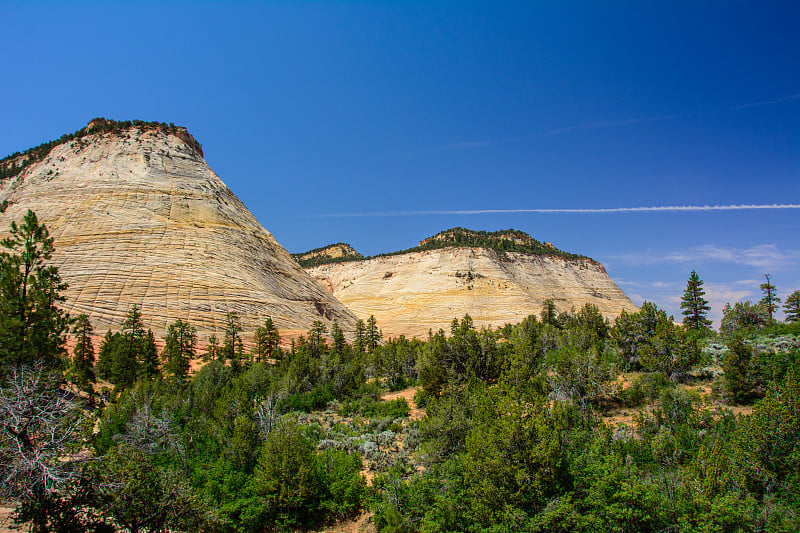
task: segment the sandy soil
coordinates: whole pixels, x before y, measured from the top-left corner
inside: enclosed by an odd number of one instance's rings
[[[356,519],[343,522],[337,524],[311,533],[376,533],[377,531],[374,524],[371,520],[373,515],[371,512],[365,512]]]
[[[425,409],[417,406],[413,398],[418,390],[418,387],[411,387],[399,391],[387,393],[381,396],[381,399],[385,401],[391,401],[400,398],[404,398],[408,403],[410,408],[409,417],[410,420],[419,420],[425,416]]]
[[[15,527],[12,520],[11,520],[10,516],[14,509],[13,507],[8,506],[8,503],[0,503],[0,533],[16,533],[21,531],[25,531],[25,527]]]

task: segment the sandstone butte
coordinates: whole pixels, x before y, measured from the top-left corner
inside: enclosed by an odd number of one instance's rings
[[[209,167],[198,144],[184,128],[152,123],[138,125],[95,119],[90,125],[34,157],[24,154],[12,156],[4,162],[6,178],[0,184],[0,200],[10,204],[0,218],[2,233],[31,208],[53,236],[55,249],[52,261],[69,287],[63,307],[72,315],[86,313],[100,336],[107,328],[118,329],[133,304],[140,307],[144,323],[160,338],[177,318],[196,326],[201,345],[211,333],[221,336],[227,312],[239,313],[245,341],[270,316],[282,332],[307,331],[316,319],[328,324],[336,321],[346,331],[353,331],[355,316],[308,275]],[[9,164],[20,166],[25,157],[30,161],[21,171],[9,177]]]
[[[453,319],[469,314],[476,325],[498,327],[508,323],[517,323],[530,314],[540,314],[545,299],[552,299],[559,311],[579,310],[586,302],[598,306],[603,315],[612,320],[622,311],[634,312],[638,309],[609,277],[601,264],[591,259],[560,253],[550,243],[537,243],[544,250],[538,253],[503,251],[480,246],[447,246],[358,260],[338,261],[306,267],[307,271],[360,318],[374,315],[385,337],[408,336],[426,337],[429,330],[437,331],[441,328],[448,332]],[[432,238],[420,241],[420,247],[431,242]],[[523,240],[532,238],[517,231]],[[295,254],[299,260],[305,254]]]

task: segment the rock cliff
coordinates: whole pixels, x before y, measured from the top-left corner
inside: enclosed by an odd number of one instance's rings
[[[636,311],[636,307],[609,277],[601,264],[587,258],[564,253],[545,243],[553,254],[497,250],[490,247],[468,246],[448,246],[345,262],[335,262],[309,267],[307,271],[360,318],[374,315],[385,336],[425,336],[429,330],[448,329],[452,319],[469,313],[477,326],[501,326],[506,323],[517,323],[530,314],[539,314],[545,299],[553,299],[559,311],[581,308],[586,303],[596,304],[606,317],[614,318],[623,310]],[[420,246],[430,245],[438,239],[420,241]],[[528,245],[525,237],[514,237],[521,243]]]
[[[0,164],[0,200],[10,204],[0,216],[0,231],[6,231],[11,220],[20,220],[28,208],[34,210],[54,238],[55,252],[52,260],[69,286],[64,307],[72,314],[87,313],[97,332],[119,327],[131,305],[140,306],[145,323],[160,337],[174,320],[180,318],[196,326],[202,343],[211,332],[220,336],[227,312],[238,312],[246,338],[269,315],[281,330],[307,330],[314,320],[337,321],[345,331],[352,330],[355,318],[352,313],[306,274],[205,162],[200,145],[182,128],[160,124],[135,124],[96,120],[85,129],[22,154],[15,154]]]

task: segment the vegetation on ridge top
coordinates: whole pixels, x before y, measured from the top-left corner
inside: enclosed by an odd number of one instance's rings
[[[308,267],[317,266],[323,264],[344,262],[364,259],[364,256],[356,251],[349,243],[339,242],[299,253],[291,254],[292,258],[303,267]],[[332,255],[330,251],[337,249],[341,249],[344,255]]]
[[[370,256],[352,255],[333,257],[321,253],[309,258],[302,258],[312,253],[319,252],[344,243],[339,243],[319,248],[302,253],[292,255],[302,267],[310,267],[333,263],[366,260],[378,257],[384,257],[437,249],[456,247],[477,247],[490,249],[496,251],[501,258],[505,258],[505,252],[514,252],[537,255],[560,257],[567,259],[589,259],[585,256],[567,252],[558,249],[551,244],[540,242],[524,232],[512,229],[494,231],[472,230],[461,227],[455,227],[440,232],[419,242],[418,246],[403,250]]]
[[[59,139],[49,141],[28,149],[23,152],[16,152],[0,159],[0,181],[17,175],[28,166],[45,158],[53,148],[63,143],[80,139],[91,134],[119,132],[134,127],[141,129],[160,129],[168,133],[178,134],[184,129],[171,123],[167,124],[162,122],[137,120],[129,121],[117,121],[99,117],[91,120],[87,126],[72,133],[63,134]],[[188,138],[184,140],[195,148],[202,156],[202,147],[190,134],[186,133]]]

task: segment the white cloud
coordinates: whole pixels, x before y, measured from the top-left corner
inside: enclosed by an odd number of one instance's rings
[[[698,264],[711,262],[734,263],[758,268],[763,270],[780,269],[795,266],[800,262],[800,250],[781,250],[774,244],[759,245],[747,248],[729,248],[708,244],[689,248],[684,250],[655,254],[648,252],[610,256],[609,259],[635,265],[646,265],[664,263],[679,263]]]

